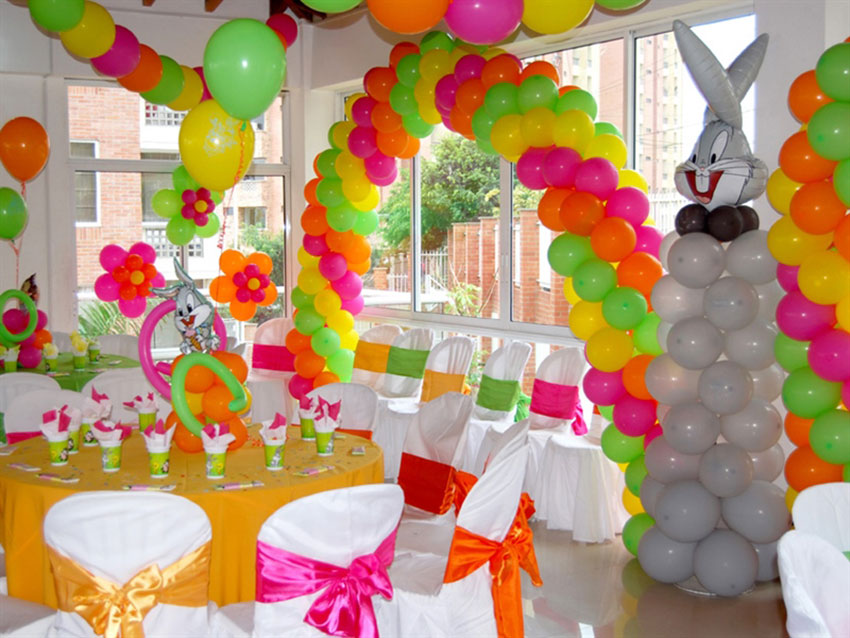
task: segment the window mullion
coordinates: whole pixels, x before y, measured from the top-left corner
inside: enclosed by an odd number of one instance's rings
[[[499,181],[500,185],[499,256],[499,323],[506,328],[510,325],[512,318],[513,266],[512,257],[513,229],[512,225],[513,215],[513,190],[511,165],[506,159],[501,159]]]
[[[421,226],[422,222],[421,207],[421,164],[419,155],[412,157],[410,170],[411,198],[411,258],[410,262],[411,302],[414,312],[421,312],[421,270],[419,266],[422,258],[421,244],[422,240]]]
[[[625,120],[625,131],[623,131],[628,149],[627,167],[636,170],[636,107],[636,51],[637,41],[634,30],[629,30],[624,37],[624,43],[623,80],[625,89],[623,93]]]

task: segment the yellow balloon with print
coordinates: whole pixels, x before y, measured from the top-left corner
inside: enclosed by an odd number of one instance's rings
[[[298,287],[304,292],[309,295],[315,295],[327,287],[328,282],[321,274],[317,268],[305,268],[298,274],[297,283]]]
[[[581,340],[586,341],[599,330],[608,326],[603,315],[601,302],[591,302],[580,299],[571,309],[569,315],[569,326],[574,335]]]
[[[614,372],[623,368],[631,358],[634,350],[631,336],[624,332],[608,326],[599,330],[588,339],[586,349],[587,358],[591,365],[604,372]]]
[[[571,109],[557,115],[553,128],[553,135],[554,143],[558,146],[571,148],[583,155],[594,136],[595,130],[593,121],[586,112],[576,109]]]
[[[825,305],[836,304],[850,292],[850,264],[836,251],[829,250],[811,254],[802,261],[797,276],[799,286],[802,293],[810,300],[818,304]]]
[[[767,242],[768,247],[773,257],[783,264],[795,266],[801,264],[805,258],[812,254],[824,251],[832,244],[832,232],[821,235],[812,235],[799,229],[790,216],[784,216],[775,222],[768,231]]]
[[[625,143],[621,138],[614,134],[606,133],[594,137],[587,146],[585,153],[585,158],[596,157],[601,157],[609,160],[616,168],[620,169],[624,167],[627,160],[627,149]]]
[[[770,203],[776,211],[782,215],[787,215],[790,210],[790,204],[794,194],[802,187],[802,183],[796,182],[787,177],[780,167],[773,172],[768,180],[766,190],[767,196]]]
[[[521,128],[522,116],[518,114],[510,114],[501,117],[496,121],[491,130],[491,143],[496,151],[510,161],[515,162],[529,146],[523,137]]]

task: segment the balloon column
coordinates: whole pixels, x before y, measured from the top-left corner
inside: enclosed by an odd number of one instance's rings
[[[789,105],[794,116],[805,126],[788,138],[780,149],[779,168],[771,175],[767,188],[769,201],[782,216],[769,230],[768,247],[778,262],[777,277],[786,294],[777,307],[776,321],[781,332],[776,339],[775,351],[778,362],[789,373],[781,391],[786,410],[785,431],[796,448],[789,456],[785,468],[789,506],[798,492],[812,485],[850,479],[850,347],[850,215],[850,115],[850,41],[826,49],[814,69],[799,75],[790,86]]]
[[[717,595],[734,596],[749,590],[755,581],[776,579],[776,542],[790,525],[782,490],[771,483],[781,472],[784,455],[779,445],[782,418],[770,402],[778,397],[781,372],[774,362],[772,316],[778,299],[774,261],[767,248],[767,233],[757,230],[758,216],[743,216],[737,207],[750,196],[758,196],[765,186],[763,164],[752,157],[741,129],[740,101],[755,78],[765,53],[767,36],[760,36],[725,70],[707,48],[684,24],[676,21],[673,29],[682,57],[709,104],[705,127],[689,160],[678,167],[676,183],[682,194],[706,207],[702,226],[680,223],[690,206],[680,211],[677,230],[662,242],[661,261],[670,274],[661,278],[652,290],[651,303],[662,320],[658,338],[667,351],[646,367],[645,386],[658,402],[663,435],[655,438],[646,449],[645,466],[648,474],[640,484],[640,498],[647,513],[629,522],[623,536],[631,535],[643,570],[658,581],[691,585]],[[734,165],[746,171],[728,171]]]

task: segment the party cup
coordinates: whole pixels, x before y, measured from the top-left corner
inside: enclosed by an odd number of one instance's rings
[[[69,454],[78,454],[80,447],[80,439],[81,427],[73,430],[69,430],[69,437],[68,441],[67,448]]]
[[[122,446],[120,441],[111,441],[107,442],[101,442],[101,450],[102,468],[104,472],[116,472],[121,468],[122,452]]]
[[[17,371],[17,360],[4,360],[4,370],[7,372],[13,372]]]
[[[224,477],[226,460],[226,451],[221,452],[206,452],[206,475],[208,479],[220,479]]]
[[[139,426],[139,430],[144,431],[148,426],[155,425],[156,419],[156,410],[148,412],[149,411],[138,411]]]
[[[85,447],[94,447],[98,445],[98,443],[92,432],[92,424],[89,422],[82,422],[80,429],[80,443]]]
[[[285,443],[281,443],[277,444],[265,444],[264,448],[265,452],[265,464],[267,470],[274,471],[279,471],[283,469],[283,462],[285,447]]]
[[[169,471],[169,450],[158,452],[149,452],[150,476],[152,478],[158,479],[168,477]]]
[[[49,454],[51,465],[56,466],[62,466],[68,464],[68,439],[60,439],[62,440],[48,441]]]
[[[300,421],[301,431],[301,438],[308,441],[316,439],[316,434],[314,426],[314,420],[311,418],[307,418],[301,417],[301,423]]]
[[[53,372],[57,371],[58,367],[58,357],[49,357],[51,358],[46,357],[45,359],[48,372]]]
[[[90,346],[88,349],[88,358],[90,362],[95,362],[99,360],[100,354],[100,347],[96,347]]]
[[[76,370],[82,370],[86,369],[87,361],[87,357],[85,353],[81,355],[73,355],[73,368]]]
[[[316,438],[317,454],[320,456],[332,456],[334,451],[334,446],[333,439],[334,431],[328,432],[316,432]]]

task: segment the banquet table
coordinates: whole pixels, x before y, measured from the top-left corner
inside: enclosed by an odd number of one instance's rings
[[[18,368],[19,371],[48,375],[54,378],[62,388],[79,392],[85,385],[89,381],[101,373],[109,369],[139,367],[139,361],[126,357],[113,354],[101,354],[98,361],[92,362],[87,362],[85,369],[77,370],[73,368],[72,353],[67,352],[58,354],[57,365],[57,371],[48,373],[46,369],[46,364],[44,360],[35,368],[29,369]],[[0,365],[0,375],[7,374],[16,374],[13,372],[4,372]]]
[[[11,454],[0,456],[0,543],[5,549],[9,595],[57,607],[53,581],[42,535],[42,521],[47,511],[56,502],[79,491],[138,489],[175,485],[172,493],[188,498],[205,510],[212,524],[212,549],[209,597],[219,605],[254,600],[256,538],[262,523],[274,512],[288,502],[316,492],[362,484],[383,482],[383,461],[381,448],[366,439],[349,434],[339,436],[335,441],[335,451],[333,457],[318,457],[314,441],[301,441],[298,427],[290,427],[284,457],[285,469],[275,472],[265,470],[263,446],[257,425],[249,427],[249,438],[241,449],[228,453],[224,480],[206,479],[204,454],[187,454],[172,445],[169,476],[161,480],[149,478],[148,457],[141,435],[136,431],[124,442],[122,468],[116,473],[104,473],[101,469],[99,447],[84,448],[63,467],[51,467],[46,443],[41,436],[16,444]],[[259,480],[263,485],[246,488],[219,490],[216,485],[243,484]],[[50,478],[39,478],[41,473],[62,477],[79,477],[78,483],[62,483]],[[41,472],[20,470],[9,465],[22,463],[41,468]],[[352,448],[364,447],[365,455],[352,455]]]

